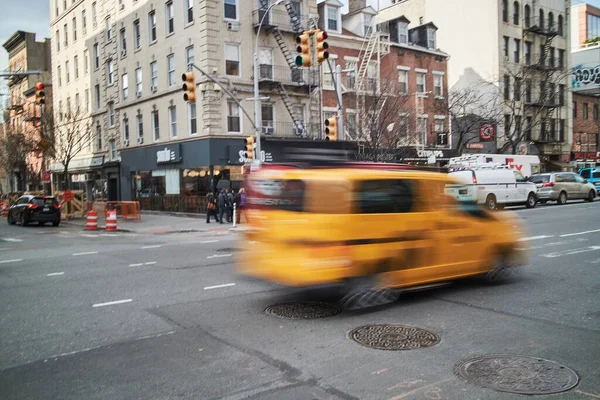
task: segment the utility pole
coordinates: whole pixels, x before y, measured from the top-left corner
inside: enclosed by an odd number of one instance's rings
[[[342,70],[340,65],[336,65],[335,72],[332,66],[329,58],[327,60],[330,72],[326,72],[327,74],[331,74],[336,94],[338,106],[337,114],[338,120],[338,130],[341,134],[339,140],[345,140],[344,108],[343,106],[342,87],[341,83],[342,77],[342,72],[347,73],[356,71],[353,69],[348,69]]]

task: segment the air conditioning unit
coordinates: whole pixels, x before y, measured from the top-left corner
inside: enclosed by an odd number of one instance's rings
[[[139,144],[143,144],[143,137],[138,137],[137,142]]]
[[[235,22],[228,22],[227,25],[227,29],[231,31],[238,31],[239,29],[239,23]]]
[[[129,146],[129,139],[125,139],[124,142],[124,146],[127,147]]]
[[[157,91],[157,87],[155,86],[151,86],[151,90],[153,94],[154,93]]]
[[[139,98],[141,97],[142,93],[143,92],[136,92],[136,97]]]
[[[273,135],[274,133],[274,128],[272,127],[266,126],[268,127],[262,127],[262,133],[266,135]]]

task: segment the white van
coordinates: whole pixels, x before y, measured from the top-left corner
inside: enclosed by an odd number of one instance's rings
[[[455,166],[455,165],[467,167],[472,166],[478,166],[491,163],[494,164],[506,165],[510,168],[519,171],[523,176],[527,177],[540,172],[540,160],[538,156],[528,155],[487,154],[463,154],[462,156],[449,159],[449,166]]]
[[[536,185],[526,180],[521,173],[506,166],[488,167],[480,167],[466,168],[461,170],[449,173],[449,176],[459,183],[455,185],[447,185],[446,189],[446,193],[454,197],[460,201],[472,201],[484,205],[489,209],[500,209],[510,205],[526,205],[527,208],[534,208],[537,204],[537,189]]]

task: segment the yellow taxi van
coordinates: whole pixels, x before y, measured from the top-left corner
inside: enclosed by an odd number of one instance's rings
[[[517,248],[521,230],[518,219],[511,213],[490,213],[473,204],[463,203],[445,193],[445,186],[458,184],[445,174],[372,163],[350,163],[321,168],[292,165],[270,165],[248,175],[244,184],[246,192],[245,209],[248,225],[241,241],[242,250],[235,261],[241,274],[293,287],[333,284],[344,284],[343,305],[350,309],[361,308],[393,300],[400,289],[422,286],[481,274],[491,281],[503,277],[507,271],[526,262],[526,255]]]

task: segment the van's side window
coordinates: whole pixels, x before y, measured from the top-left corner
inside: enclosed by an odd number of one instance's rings
[[[361,182],[355,197],[355,208],[358,213],[406,213],[411,211],[414,201],[412,181],[406,180],[373,180]]]
[[[519,171],[513,171],[515,176],[516,182],[527,182],[527,181]]]
[[[590,174],[591,170],[587,169],[585,169],[580,172],[581,177],[585,179],[589,179],[590,178]]]

